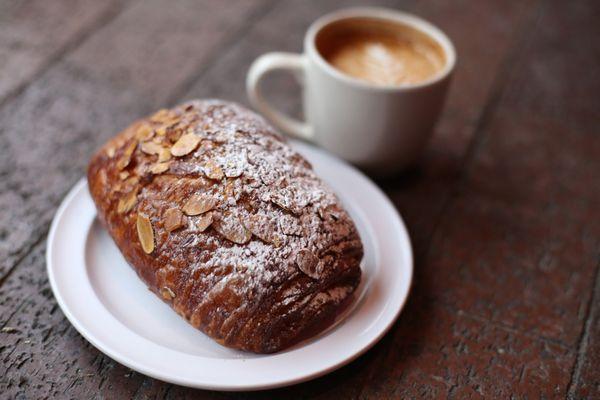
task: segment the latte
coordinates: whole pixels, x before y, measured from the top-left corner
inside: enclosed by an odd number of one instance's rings
[[[427,80],[433,77],[443,69],[446,62],[443,49],[434,39],[424,33],[406,25],[381,20],[365,18],[354,18],[344,20],[330,25],[321,31],[316,40],[317,48],[325,60],[341,72],[358,79],[377,85],[395,85],[416,84]]]

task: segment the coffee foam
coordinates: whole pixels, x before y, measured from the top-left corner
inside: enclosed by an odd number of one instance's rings
[[[326,27],[318,34],[316,44],[320,53],[329,63],[342,72],[355,78],[378,85],[398,85],[419,83],[432,77],[442,70],[446,62],[444,51],[438,43],[427,35],[411,27],[397,23],[374,19],[360,18],[353,18],[334,23]]]

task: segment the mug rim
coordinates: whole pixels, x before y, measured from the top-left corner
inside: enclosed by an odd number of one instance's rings
[[[439,28],[422,18],[403,11],[381,7],[353,7],[342,9],[323,15],[311,24],[305,36],[304,47],[307,54],[315,60],[317,64],[331,76],[346,83],[360,88],[381,91],[410,91],[431,86],[446,79],[454,70],[456,63],[456,53],[454,45],[447,35]],[[344,20],[360,17],[379,19],[406,25],[428,36],[441,46],[446,56],[446,62],[443,69],[429,79],[416,83],[410,83],[397,85],[387,84],[373,84],[350,76],[338,70],[325,60],[316,47],[316,37],[321,30],[330,24]]]

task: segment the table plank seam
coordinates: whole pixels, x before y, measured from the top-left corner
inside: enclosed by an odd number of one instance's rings
[[[531,332],[522,330],[503,322],[491,320],[491,319],[467,312],[461,309],[457,309],[450,305],[437,301],[433,302],[444,307],[448,310],[457,313],[457,315],[466,317],[476,321],[485,323],[493,328],[501,330],[505,332],[523,336],[557,346],[565,350],[572,351],[572,346],[569,345],[558,339],[550,338],[543,335],[539,335]]]
[[[125,1],[107,10],[102,14],[85,29],[76,36],[66,41],[62,47],[56,50],[56,52],[46,60],[40,68],[32,74],[30,78],[8,92],[4,97],[0,99],[0,110],[13,99],[19,97],[31,84],[35,82],[49,70],[66,56],[77,48],[105,26],[107,25],[117,17],[134,2],[132,1]]]
[[[8,324],[15,315],[20,311],[27,301],[27,298],[25,298],[15,307],[14,311],[8,315],[7,319],[0,325],[0,330],[3,329],[8,326]]]
[[[504,83],[508,80],[515,67],[518,63],[519,57],[533,38],[531,32],[537,28],[541,19],[542,11],[544,2],[540,0],[532,8],[528,15],[524,17],[514,38],[515,43],[508,51],[491,86],[491,92],[481,112],[474,125],[472,137],[465,152],[457,181],[445,202],[440,213],[445,214],[454,200],[464,188],[467,178],[469,169],[484,142],[486,138],[485,133],[506,90]],[[444,216],[445,215],[441,215],[440,220],[436,222],[432,231],[432,242]]]
[[[135,400],[136,398],[136,397],[146,382],[146,380],[149,378],[145,377],[144,377],[138,386],[132,394],[131,397],[132,400]]]
[[[592,318],[593,314],[592,310],[600,305],[600,262],[599,260],[595,270],[594,283],[594,287],[588,299],[587,303],[585,320],[577,345],[576,358],[572,368],[569,382],[567,388],[567,398],[571,399],[575,398],[575,391],[579,383],[585,357],[587,353],[587,348],[589,345],[592,332]]]
[[[173,387],[174,387],[173,384],[168,384],[168,386],[164,393],[163,397],[162,398],[163,400],[167,399]]]

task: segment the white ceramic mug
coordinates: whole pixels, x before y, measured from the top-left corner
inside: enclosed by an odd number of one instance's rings
[[[262,55],[251,65],[247,78],[247,94],[253,106],[262,113],[278,128],[287,134],[313,142],[349,161],[368,170],[379,173],[393,173],[415,160],[427,142],[442,109],[451,75],[456,61],[456,53],[450,40],[442,31],[421,18],[399,11],[380,8],[353,8],[339,11],[323,16],[310,26],[304,38],[304,54],[274,52]],[[380,86],[359,80],[342,73],[329,64],[318,51],[315,40],[319,32],[328,25],[345,19],[366,17],[394,22],[411,27],[427,35],[439,44],[445,54],[445,64],[441,71],[429,79],[420,83],[392,86]],[[260,82],[267,73],[277,69],[293,71],[303,87],[303,102],[306,121],[297,120],[282,113],[266,101],[261,91]]]

